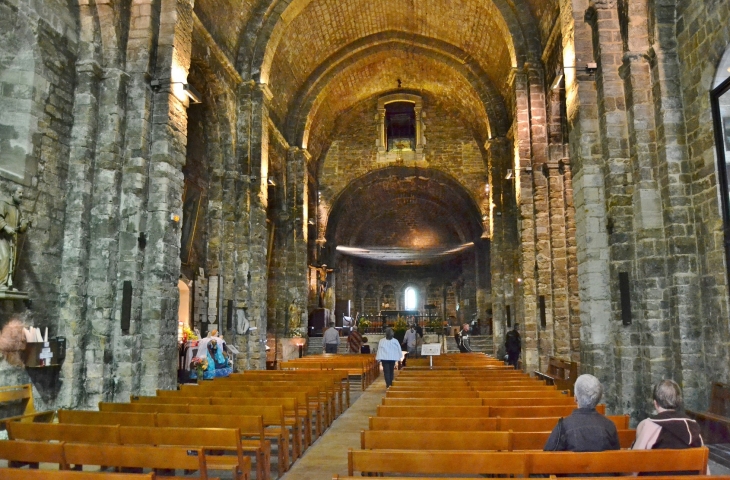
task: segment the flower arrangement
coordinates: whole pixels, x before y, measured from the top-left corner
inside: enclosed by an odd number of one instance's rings
[[[398,315],[393,326],[394,333],[395,332],[404,332],[408,329],[408,325],[404,317],[399,316]]]
[[[187,326],[186,325],[183,329],[183,338],[182,336],[183,343],[190,341],[198,340],[198,337],[193,330],[192,330]]]
[[[361,331],[365,331],[366,329],[370,328],[371,324],[371,323],[368,319],[361,317],[359,321],[358,322],[358,327]]]
[[[208,363],[207,358],[194,357],[190,364],[190,369],[195,370],[198,380],[202,380],[204,372],[208,369]]]
[[[434,332],[441,332],[443,328],[443,320],[440,318],[433,318],[429,320],[426,327]]]

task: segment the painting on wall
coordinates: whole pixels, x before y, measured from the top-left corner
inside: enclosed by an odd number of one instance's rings
[[[203,197],[203,190],[198,185],[186,180],[183,196],[183,209],[181,239],[181,261],[183,265],[189,265],[191,259],[196,232],[201,202]]]

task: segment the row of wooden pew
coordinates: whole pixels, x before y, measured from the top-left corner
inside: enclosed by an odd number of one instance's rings
[[[363,391],[376,379],[379,374],[379,365],[375,358],[375,354],[340,355],[334,354],[323,354],[319,355],[306,356],[298,359],[282,362],[280,367],[284,370],[296,370],[301,369],[310,370],[314,369],[325,370],[332,370],[346,372],[348,375],[360,377],[361,383],[361,387]]]
[[[99,403],[99,411],[58,410],[53,424],[16,420],[6,423],[10,440],[0,442],[0,460],[6,460],[11,469],[0,469],[0,479],[17,477],[17,472],[33,472],[21,466],[37,467],[39,463],[56,464],[58,470],[41,470],[48,480],[74,478],[68,469],[94,466],[119,470],[130,468],[169,472],[174,470],[196,471],[199,477],[163,477],[175,479],[190,478],[210,479],[213,472],[220,471],[236,480],[248,480],[254,467],[256,479],[270,479],[272,459],[280,477],[312,442],[327,429],[333,420],[349,407],[350,395],[349,372],[337,369],[299,369],[291,371],[249,371],[226,378],[184,386],[178,391],[158,391],[156,396],[131,398],[129,403]],[[84,473],[91,479],[114,478],[108,471]],[[148,474],[137,478],[154,478]]]
[[[568,416],[577,407],[571,393],[512,369],[505,369],[501,362],[483,355],[444,355],[433,369],[413,362],[399,374],[378,408],[376,416],[369,419],[369,430],[361,432],[361,449],[348,451],[348,480],[354,480],[355,475],[387,475],[400,474],[408,476],[451,475],[461,478],[474,478],[484,475],[578,475],[628,474],[639,472],[686,472],[705,473],[708,460],[708,449],[636,451],[628,449],[635,439],[635,431],[630,429],[628,416],[608,416],[617,425],[622,451],[580,453],[568,452],[542,452],[543,447],[560,417]],[[606,407],[600,404],[596,410],[603,413]]]

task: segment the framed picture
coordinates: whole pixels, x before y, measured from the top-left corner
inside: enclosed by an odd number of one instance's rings
[[[181,238],[181,261],[183,265],[189,265],[191,259],[196,232],[201,202],[203,198],[203,189],[186,179],[183,196],[183,208]]]

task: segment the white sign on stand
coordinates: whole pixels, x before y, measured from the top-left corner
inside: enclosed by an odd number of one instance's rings
[[[441,355],[441,346],[440,342],[435,344],[422,344],[421,356],[429,356],[429,362],[430,368],[433,368],[433,356]]]

